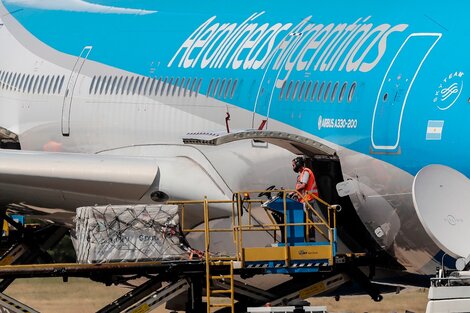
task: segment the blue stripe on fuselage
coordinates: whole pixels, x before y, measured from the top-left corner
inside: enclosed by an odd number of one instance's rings
[[[293,81],[348,82],[357,82],[357,93],[352,103],[287,101],[279,101],[275,96],[270,111],[270,117],[350,149],[367,154],[371,152],[371,129],[374,105],[381,82],[398,49],[411,32],[443,32],[442,25],[421,14],[404,11],[398,16],[389,13],[398,5],[371,4],[363,9],[358,6],[333,9],[323,1],[312,6],[311,2],[301,1],[295,5],[286,5],[284,1],[269,4],[269,9],[264,8],[265,4],[242,1],[226,3],[201,3],[159,2],[150,4],[146,1],[118,1],[101,0],[92,3],[159,12],[145,15],[95,13],[24,8],[5,2],[6,6],[14,15],[32,34],[51,47],[68,54],[79,55],[85,45],[90,45],[94,47],[89,59],[142,75],[185,77],[243,77],[246,81],[261,80],[265,71],[258,69],[236,69],[224,67],[216,68],[201,68],[200,62],[187,68],[177,67],[184,54],[178,55],[171,67],[167,66],[191,34],[212,17],[217,16],[210,25],[228,23],[241,23],[256,12],[263,13],[251,23],[275,25],[292,23],[292,27],[277,37],[276,45],[305,18],[311,15],[310,23],[328,25],[345,23],[349,25],[361,18],[374,26],[388,24],[392,26],[403,24],[409,25],[407,29],[390,35],[384,55],[373,69],[367,72],[359,70],[350,71],[337,69],[329,71],[309,70],[293,71],[289,77]],[[374,156],[397,166],[413,174],[425,165],[431,163],[446,164],[465,173],[466,169],[457,158],[448,158],[449,144],[461,143],[463,150],[470,151],[468,141],[463,138],[462,124],[446,122],[451,119],[466,114],[461,101],[452,110],[444,111],[437,109],[432,100],[440,83],[450,71],[465,71],[450,62],[437,63],[432,59],[449,53],[444,44],[459,45],[459,37],[446,38],[445,33],[442,41],[437,45],[421,69],[419,78],[414,82],[413,91],[409,97],[401,127],[400,150],[387,154],[377,150]],[[429,120],[446,120],[440,141],[426,141],[427,124]],[[326,119],[334,119],[341,122],[358,121],[355,128],[341,127],[319,127],[319,122]],[[255,98],[252,93],[251,97],[239,97],[234,104],[252,111]],[[464,60],[468,54],[468,49],[454,49],[451,59]],[[449,20],[448,12],[434,12],[442,16],[441,20]],[[272,79],[278,75],[278,71],[272,70],[268,74]],[[210,79],[205,79],[202,91],[206,90]],[[256,92],[259,82],[254,89],[246,88],[245,92]],[[369,57],[369,61],[374,58],[375,51]]]

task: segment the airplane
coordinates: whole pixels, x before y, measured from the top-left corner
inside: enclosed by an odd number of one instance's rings
[[[448,6],[428,1],[375,3],[367,1],[260,1],[213,2],[208,0],[171,2],[165,1],[1,0],[0,5],[0,115],[1,138],[0,195],[1,203],[22,203],[47,208],[60,208],[70,212],[83,205],[163,202],[169,199],[228,198],[237,190],[263,189],[271,185],[289,187],[296,181],[289,162],[296,154],[309,156],[323,198],[344,208],[338,215],[339,235],[347,250],[365,249],[381,255],[381,266],[403,274],[431,276],[442,262],[452,268],[456,258],[469,255],[456,238],[465,233],[465,193],[470,171],[467,160],[469,148],[465,118],[470,102],[470,95],[463,85],[469,70],[467,2],[459,0]],[[214,219],[228,216],[222,208],[211,215]],[[194,226],[202,222],[201,216],[191,216]]]

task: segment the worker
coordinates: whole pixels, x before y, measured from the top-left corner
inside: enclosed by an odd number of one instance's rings
[[[294,172],[299,173],[295,187],[298,194],[302,196],[298,201],[302,203],[307,202],[314,200],[314,195],[318,198],[318,189],[316,183],[315,177],[313,173],[309,168],[305,167],[305,161],[303,157],[297,157],[292,160],[292,164]],[[291,196],[296,196],[295,191]]]
[[[299,173],[295,187],[296,192],[293,192],[293,198],[297,198],[298,202],[304,203],[304,209],[306,212],[308,217],[311,222],[318,222],[318,219],[315,215],[312,210],[307,210],[305,206],[305,202],[309,202],[311,207],[318,211],[319,209],[314,197],[314,196],[318,197],[318,190],[314,174],[309,168],[305,166],[305,159],[302,157],[298,157],[292,160],[292,164],[294,172]],[[306,240],[311,242],[315,241],[315,229],[310,226],[306,226],[310,231]]]

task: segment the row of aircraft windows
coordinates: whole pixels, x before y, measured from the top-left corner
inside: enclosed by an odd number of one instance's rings
[[[158,96],[198,97],[202,83],[202,78],[186,78],[160,77],[160,78],[124,76],[94,76],[90,85],[89,94],[110,95],[130,95]],[[216,96],[226,98],[233,98],[238,82],[238,80],[227,79],[219,80],[211,79],[206,95],[207,97],[212,96]]]
[[[319,102],[321,101],[326,102],[328,101],[333,102],[337,101],[341,103],[346,98],[348,103],[352,102],[356,90],[357,84],[355,81],[349,87],[347,82],[344,82],[340,88],[340,83],[324,82],[302,81],[304,82],[296,81],[297,82],[291,81],[289,82],[284,82],[283,86],[279,95],[279,100],[292,101],[296,100],[301,101],[315,101]]]
[[[37,94],[60,94],[64,83],[65,76],[55,75],[37,75],[7,72],[8,71],[0,71],[0,88],[6,90],[18,91],[19,92]]]
[[[223,79],[222,80],[219,78],[215,80],[214,78],[210,81],[206,95],[206,97],[217,97],[226,99],[226,98],[230,97],[230,99],[233,99],[234,95],[236,89],[238,84],[238,80],[236,79],[232,81],[232,79],[227,79],[229,80]]]
[[[192,78],[172,78],[164,77],[156,78],[133,76],[94,76],[90,85],[89,92],[91,94],[108,95],[124,95],[163,96],[175,95],[187,97],[185,96],[197,96],[201,87],[202,79]]]

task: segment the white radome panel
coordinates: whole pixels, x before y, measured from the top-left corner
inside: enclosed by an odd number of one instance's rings
[[[429,165],[420,170],[414,179],[413,188],[413,200],[416,212],[427,233],[444,252],[454,257],[467,257],[470,253],[470,246],[469,242],[470,234],[470,180],[465,176],[459,172],[449,167],[441,165]]]

